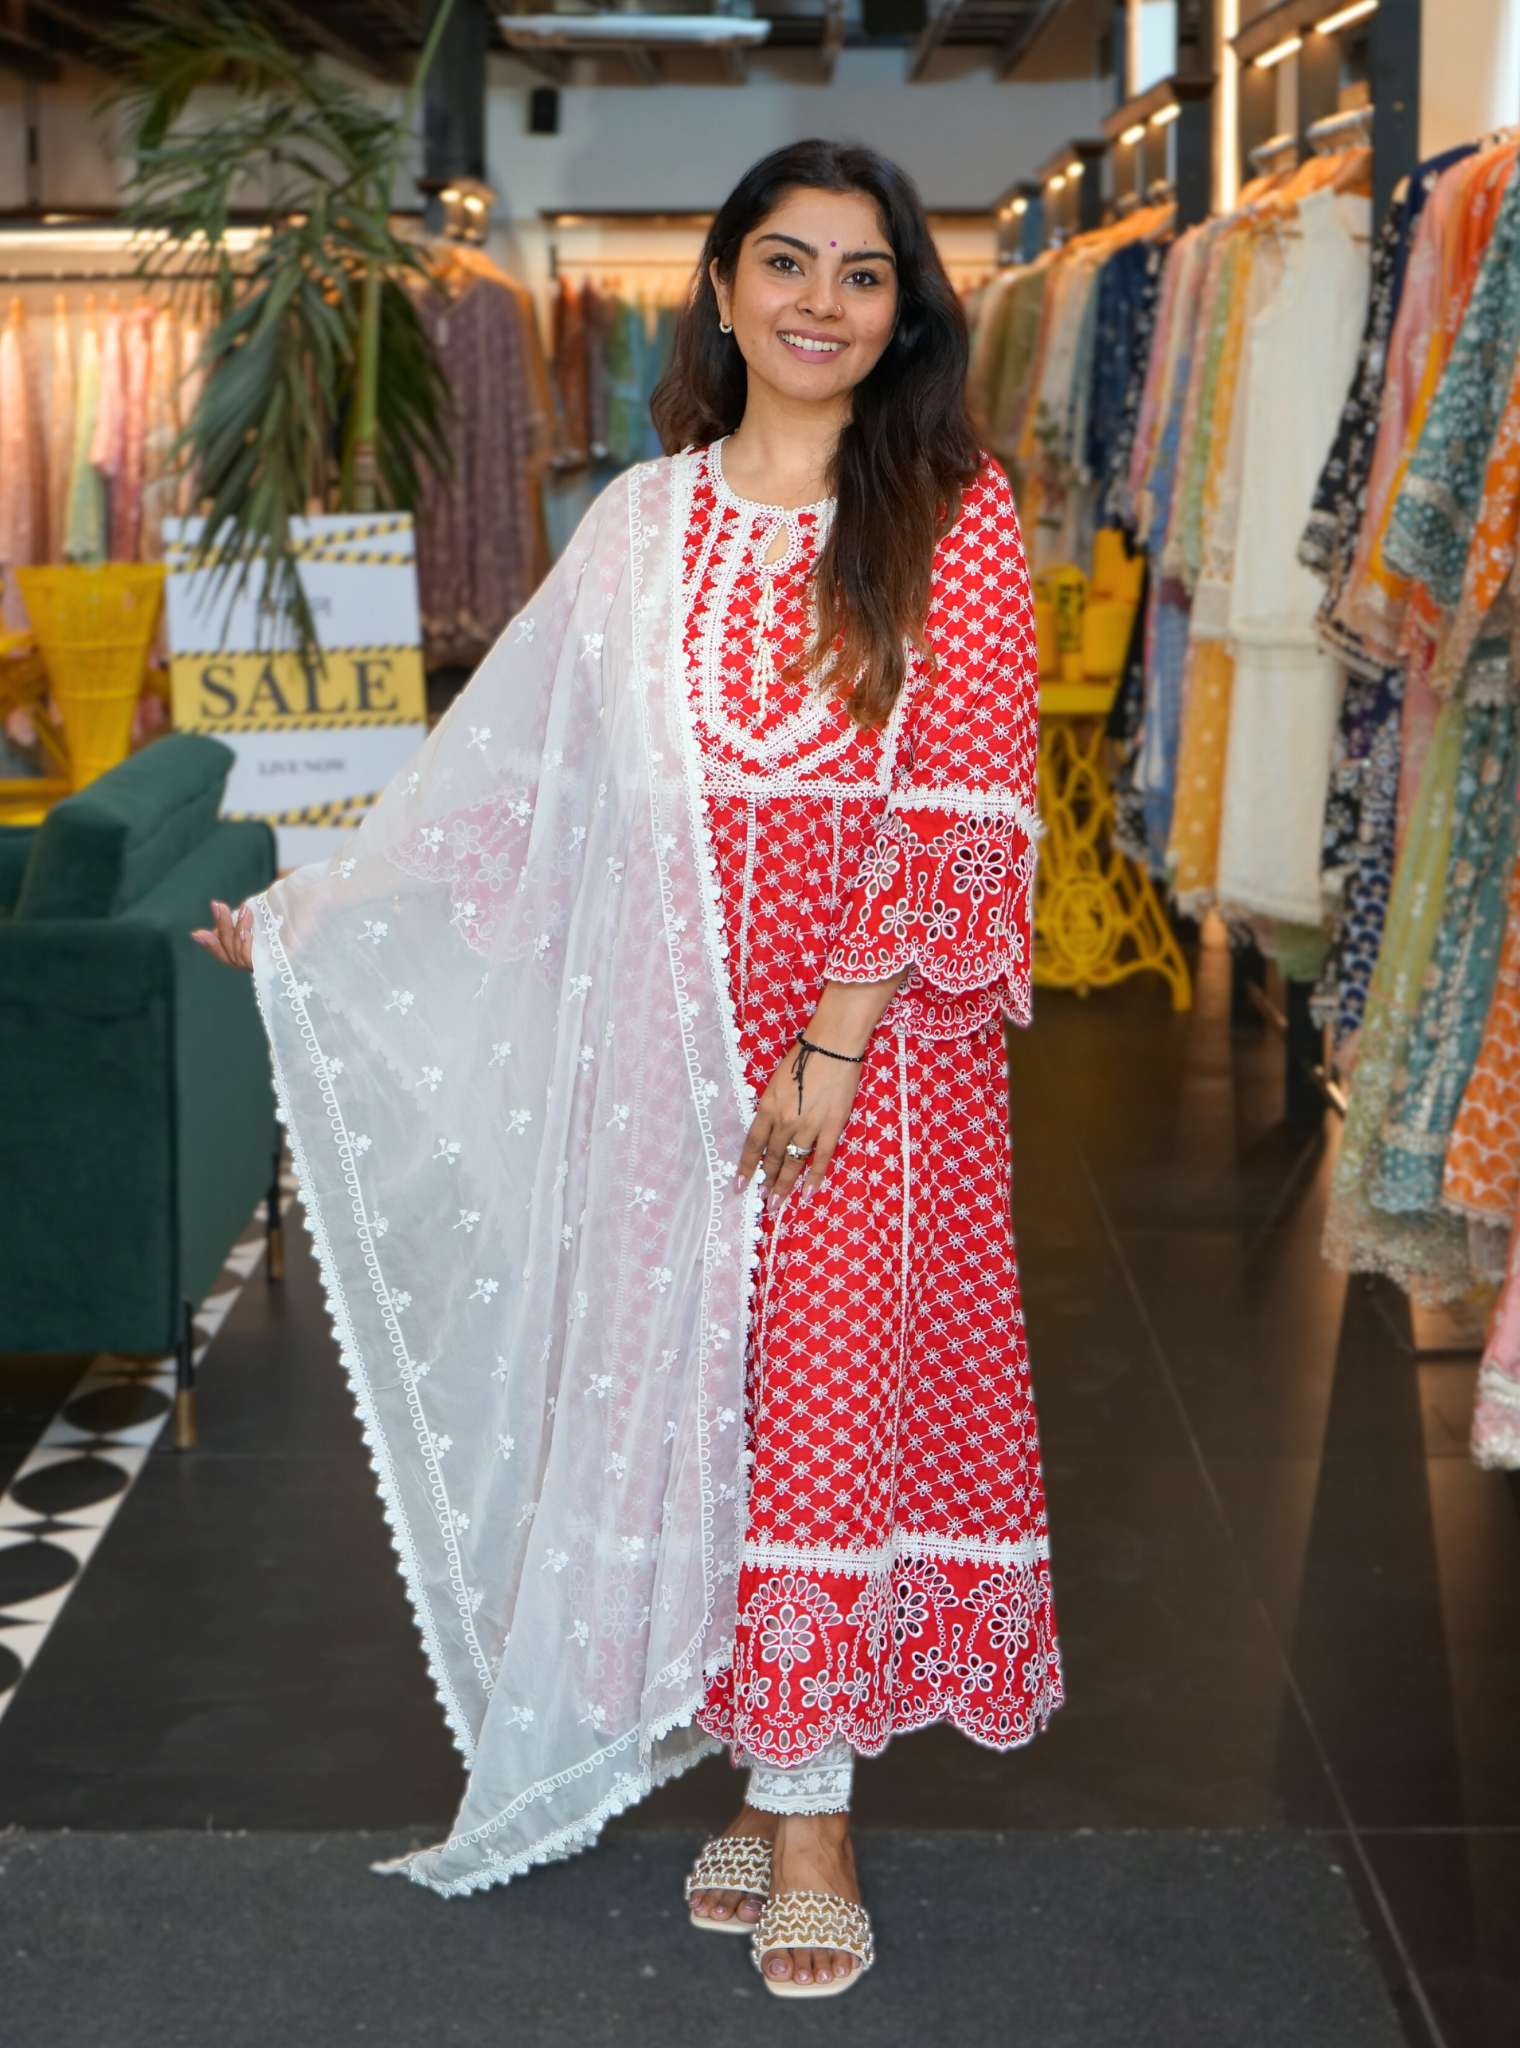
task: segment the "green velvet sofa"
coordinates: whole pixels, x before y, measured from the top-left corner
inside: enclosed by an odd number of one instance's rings
[[[186,1449],[195,1440],[191,1319],[261,1199],[277,1232],[278,1138],[267,1048],[249,977],[226,969],[191,942],[190,930],[209,923],[212,897],[237,905],[275,877],[275,837],[264,823],[219,820],[231,752],[213,739],[188,734],[165,737],[55,807],[38,829],[0,829],[0,1085],[3,1089],[5,1224],[0,1233],[0,1353],[177,1353],[180,1365],[174,1441]]]

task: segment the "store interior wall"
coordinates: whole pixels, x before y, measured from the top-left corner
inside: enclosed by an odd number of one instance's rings
[[[1420,156],[1430,157],[1497,127],[1520,122],[1520,0],[1425,0],[1422,17],[1420,100]]]
[[[654,87],[598,82],[595,60],[581,60],[576,69],[589,78],[561,89],[559,134],[528,133],[528,97],[542,78],[504,54],[491,58],[487,109],[489,177],[498,195],[496,226],[535,222],[543,212],[566,210],[711,210],[748,164],[771,149],[812,134],[862,141],[893,154],[917,180],[931,209],[986,209],[1068,139],[1096,132],[1113,97],[1088,41],[1083,56],[1052,77],[1047,63],[1036,81],[1002,81],[986,64],[946,67],[950,74],[909,83],[906,48],[846,49],[838,57],[831,82],[822,82],[816,58],[798,51],[752,66],[745,84],[675,83]],[[66,66],[63,81],[39,87],[0,72],[0,212],[101,210],[119,203],[121,172],[109,127],[94,113],[101,78],[81,67]],[[38,163],[27,162],[32,112],[38,128]],[[356,77],[353,83],[383,99],[386,89]],[[397,203],[416,204],[410,188]]]
[[[902,49],[842,51],[829,85],[758,71],[745,86],[568,86],[560,92],[560,134],[528,134],[528,93],[535,80],[508,59],[494,60],[488,104],[488,160],[501,211],[518,220],[559,208],[712,209],[748,165],[774,148],[813,135],[863,142],[891,154],[913,175],[931,209],[988,208],[1017,178],[1028,175],[1065,140],[1096,131],[1109,102],[1109,87],[1095,75],[1033,84],[1000,81],[986,69],[952,80],[907,83]]]

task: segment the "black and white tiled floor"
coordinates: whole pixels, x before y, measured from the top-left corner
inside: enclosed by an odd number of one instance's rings
[[[114,1520],[173,1412],[177,1363],[172,1355],[144,1362],[102,1352],[94,1358],[0,1495],[0,1720],[4,1716],[95,1551]],[[197,1370],[246,1282],[262,1264],[267,1243],[263,1205],[227,1256],[217,1283],[194,1317]]]

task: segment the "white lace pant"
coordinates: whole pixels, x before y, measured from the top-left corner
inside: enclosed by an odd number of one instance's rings
[[[853,1752],[842,1737],[807,1762],[784,1769],[760,1761],[741,1748],[736,1753],[735,1762],[750,1769],[746,1802],[758,1811],[802,1815],[844,1812],[849,1810],[853,1768]]]

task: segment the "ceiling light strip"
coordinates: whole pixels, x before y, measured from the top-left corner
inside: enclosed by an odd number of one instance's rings
[[[1304,42],[1300,35],[1295,34],[1289,36],[1254,58],[1255,68],[1270,69],[1301,50]]]
[[[1330,35],[1373,13],[1379,4],[1379,0],[1354,0],[1352,4],[1343,7],[1315,24],[1315,33]]]

